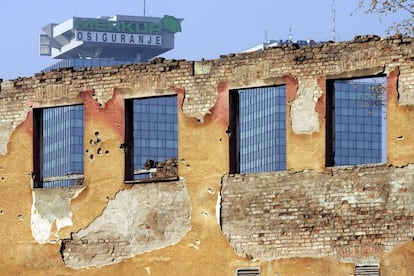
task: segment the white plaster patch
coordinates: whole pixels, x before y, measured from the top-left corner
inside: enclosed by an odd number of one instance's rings
[[[136,255],[158,249],[178,243],[191,228],[191,204],[188,192],[184,181],[135,185],[127,190],[121,190],[116,194],[114,199],[109,200],[107,205],[102,214],[86,227],[71,235],[71,239],[63,240],[63,254],[65,265],[77,269],[114,264]],[[87,247],[78,241],[87,242]]]
[[[414,92],[414,76],[412,73],[413,70],[410,65],[403,65],[398,69],[400,69],[400,73],[398,79],[398,83],[397,88],[399,96],[398,98],[399,102],[399,104],[404,105],[414,105],[414,96],[412,92],[413,90]]]
[[[60,239],[58,234],[61,228],[73,225],[72,220],[72,214],[70,211],[70,204],[71,200],[79,195],[83,188],[78,189],[74,188],[57,188],[55,189],[37,189],[32,191],[33,201],[31,212],[31,229],[33,238],[39,243],[57,243],[55,238]],[[50,239],[54,222],[56,222],[56,230],[54,239]]]
[[[298,89],[296,97],[291,104],[291,110],[290,114],[292,123],[292,128],[294,133],[299,134],[309,134],[319,131],[319,122],[318,115],[315,109],[316,104],[319,98],[323,93],[317,83],[317,79],[307,79],[305,80],[298,80]]]
[[[390,179],[391,193],[392,200],[398,201],[402,203],[404,207],[411,211],[414,211],[414,188],[412,184],[414,181],[414,175],[412,174],[407,177],[407,175],[404,175],[404,170],[398,167],[391,175]],[[414,170],[414,164],[409,164],[407,167],[412,170]]]
[[[355,205],[357,202],[357,201],[355,197],[355,196],[348,195],[341,198],[343,199],[340,200],[344,201],[346,201],[350,204],[354,205],[355,207]]]
[[[221,193],[217,193],[217,197],[216,210],[216,214],[217,224],[220,225],[221,209]]]
[[[43,219],[39,213],[37,211],[33,203],[32,207],[31,224],[32,235],[33,237],[37,242],[42,244],[47,242],[47,240],[50,236],[51,232],[52,224],[53,223],[46,219]]]
[[[2,125],[0,128],[0,155],[6,155],[7,153],[7,147],[9,140],[11,132],[11,130],[9,127],[5,126]]]

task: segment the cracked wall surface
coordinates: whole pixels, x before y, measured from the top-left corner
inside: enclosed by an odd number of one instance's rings
[[[126,258],[130,258],[138,254],[162,248],[178,243],[189,230],[190,226],[191,207],[188,193],[184,181],[152,184],[136,185],[129,189],[120,191],[116,194],[114,199],[110,199],[101,216],[97,217],[88,227],[72,234],[71,239],[64,240],[62,246],[62,252],[65,264],[75,269],[114,264]]]
[[[0,224],[8,227],[0,227],[0,269],[4,275],[70,275],[74,273],[81,275],[234,275],[238,267],[260,267],[262,275],[352,275],[354,265],[343,260],[360,260],[351,256],[364,256],[380,262],[382,272],[394,271],[398,276],[413,272],[414,245],[400,229],[410,233],[412,175],[406,173],[414,163],[413,58],[413,39],[399,36],[390,37],[362,36],[352,41],[300,47],[294,44],[254,52],[223,55],[219,59],[195,61],[155,59],[148,63],[79,69],[68,68],[0,83],[0,184],[3,194],[0,198]],[[252,217],[255,227],[267,230],[255,235],[245,235],[227,240],[220,227],[220,207],[217,202],[227,202],[232,195],[222,195],[222,177],[229,172],[229,93],[233,90],[286,84],[286,172],[258,174],[259,183],[248,181],[253,175],[236,175],[242,184],[232,190],[245,188],[250,193],[234,201],[234,205],[256,206],[257,215]],[[376,167],[368,169],[354,168],[329,176],[325,161],[326,121],[326,82],[334,79],[372,76],[383,72],[387,74],[387,167]],[[177,94],[178,102],[178,144],[177,172],[181,180],[169,186],[162,182],[133,186],[124,181],[125,144],[125,100]],[[32,108],[84,104],[84,189],[76,196],[72,192],[63,194],[56,189],[48,191],[33,190],[30,185],[33,168],[33,127]],[[300,227],[292,217],[306,202],[313,203],[304,213],[314,211],[315,217],[306,219],[308,230],[300,233],[313,233],[300,242],[291,243],[287,254],[310,252],[311,257],[290,257],[279,259],[280,251],[265,252],[266,259],[255,259],[273,240],[265,240],[271,232],[279,235],[272,246],[282,246]],[[381,240],[381,234],[356,234],[361,224],[355,216],[367,217],[376,204],[389,211],[379,219],[391,227],[383,231],[389,236]],[[386,196],[376,183],[376,178],[357,175],[370,170],[391,179],[387,184],[393,197]],[[351,233],[334,235],[329,225],[341,226],[350,220]],[[171,203],[173,199],[192,211],[190,218]],[[271,212],[283,212],[281,224],[270,227],[269,223],[277,219]],[[227,206],[227,222],[240,212]],[[275,210],[260,209],[266,204],[279,204]],[[329,242],[335,245],[349,243],[348,247],[324,247]],[[144,195],[151,203],[141,212]],[[245,241],[256,246],[240,251]],[[370,247],[358,246],[369,240],[376,242]],[[256,194],[267,187],[271,193]],[[364,227],[375,222],[366,219]],[[256,203],[248,204],[254,194]],[[335,215],[342,215],[342,220],[336,221]],[[306,192],[308,199],[297,196]],[[398,242],[388,243],[395,236]],[[235,246],[237,239],[244,240]],[[316,253],[315,245],[322,253]]]

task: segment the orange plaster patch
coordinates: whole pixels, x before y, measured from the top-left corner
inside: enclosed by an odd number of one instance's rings
[[[390,72],[387,78],[386,85],[386,90],[387,106],[391,101],[393,99],[397,100],[398,98],[397,84],[399,73],[399,67],[396,67],[395,69]]]
[[[217,87],[218,95],[216,101],[214,105],[210,110],[211,112],[211,116],[212,120],[221,124],[227,127],[229,123],[229,90],[228,83],[226,82],[220,82]]]
[[[27,113],[26,118],[26,119],[16,127],[16,130],[20,130],[20,129],[25,131],[29,134],[32,135],[33,131],[33,111],[31,110]]]
[[[178,100],[178,110],[181,114],[182,112],[182,107],[184,103],[185,96],[185,92],[184,89],[180,88],[177,88],[175,89],[177,94]]]
[[[290,75],[285,75],[283,78],[285,82],[286,86],[286,102],[287,104],[292,101],[296,98],[296,94],[298,89],[298,84],[297,80],[294,76]]]
[[[112,97],[105,105],[105,107],[100,107],[99,103],[93,98],[93,91],[90,90],[85,92],[81,93],[81,97],[84,103],[85,107],[85,120],[88,120],[94,118],[94,120],[99,119],[103,121],[120,137],[124,137],[124,100],[120,93],[119,89],[115,89]]]

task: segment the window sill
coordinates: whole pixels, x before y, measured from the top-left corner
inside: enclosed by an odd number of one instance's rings
[[[145,184],[163,182],[167,182],[178,181],[179,179],[179,177],[170,177],[168,178],[150,178],[146,179],[130,180],[124,180],[124,183],[127,184]]]
[[[31,188],[34,189],[47,189],[68,188],[80,188],[84,187],[84,175],[82,174],[70,174],[68,175],[43,178],[42,181],[35,183],[35,182],[32,176],[31,183]],[[57,185],[56,186],[48,187],[47,183],[55,182],[60,181],[65,181],[67,180],[75,180],[75,181],[74,185],[61,186]]]

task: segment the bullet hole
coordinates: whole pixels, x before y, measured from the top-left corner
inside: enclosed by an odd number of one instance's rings
[[[398,136],[397,139],[398,140],[400,141],[404,139],[404,136]]]
[[[188,167],[190,167],[190,164],[185,165]]]
[[[19,220],[24,220],[24,215],[23,214],[19,214],[18,217]]]
[[[105,153],[106,154],[108,155],[109,154],[109,150],[106,150]]]
[[[4,213],[4,211],[2,210],[0,210],[0,215],[3,215]]]
[[[91,139],[89,142],[91,145],[95,142]]]
[[[100,155],[102,154],[102,149],[100,148],[97,149],[97,154]]]
[[[89,149],[86,149],[85,152],[88,153],[89,153]]]
[[[96,143],[100,143],[101,141],[100,136],[99,138],[99,133],[97,130],[95,133],[96,141]]]
[[[222,138],[219,138],[219,141],[222,141]]]
[[[94,155],[92,154],[88,157],[92,160],[94,159]]]
[[[4,183],[5,180],[5,177],[1,177],[1,179]]]
[[[201,243],[201,241],[197,239],[196,241],[195,239],[195,243],[198,247]]]
[[[202,211],[201,214],[207,217],[209,215],[207,211]]]
[[[212,196],[215,192],[216,191],[212,188],[208,188],[208,193],[212,194]]]

